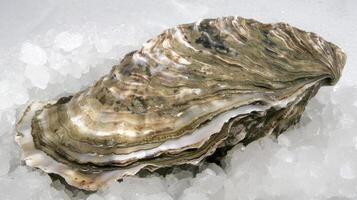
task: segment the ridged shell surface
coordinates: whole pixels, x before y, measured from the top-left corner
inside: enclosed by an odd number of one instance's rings
[[[87,190],[96,190],[127,175],[134,175],[142,169],[153,170],[185,164],[197,165],[218,150],[226,150],[240,142],[247,143],[265,135],[279,134],[298,121],[308,101],[322,85],[332,85],[338,81],[346,59],[345,54],[336,46],[313,33],[303,31],[284,23],[264,24],[251,19],[235,17],[224,17],[215,19],[206,19],[193,23],[180,25],[167,30],[145,43],[140,49],[127,54],[109,73],[84,90],[53,102],[31,102],[18,121],[16,139],[23,151],[23,158],[29,166],[39,168],[48,173],[54,173],[63,177],[68,184]]]

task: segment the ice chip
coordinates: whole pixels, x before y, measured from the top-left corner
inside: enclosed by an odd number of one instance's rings
[[[291,143],[289,139],[285,134],[280,134],[282,135],[279,135],[278,139],[278,143],[282,146],[288,147],[292,144]]]
[[[287,149],[285,148],[281,148],[276,154],[275,156],[279,159],[285,162],[290,163],[294,162],[295,158],[294,154]]]
[[[55,39],[55,45],[56,47],[65,51],[71,51],[81,46],[83,41],[83,36],[79,33],[74,33],[65,31],[58,34]]]
[[[346,163],[342,165],[340,169],[340,176],[345,179],[354,179],[356,174],[355,175],[355,170],[349,165],[351,164]]]
[[[106,53],[110,51],[112,49],[113,45],[113,41],[107,40],[109,39],[102,38],[101,39],[97,39],[95,42],[95,46],[98,52],[101,53]]]
[[[20,60],[27,64],[32,65],[44,65],[47,61],[47,57],[46,53],[42,48],[37,45],[27,42],[26,42],[22,45],[20,55]]]
[[[180,200],[209,200],[209,199],[206,194],[197,192],[188,192],[184,191],[186,192],[181,196],[182,197],[178,199]]]
[[[49,80],[50,76],[46,67],[33,66],[29,65],[28,65],[25,70],[25,74],[26,78],[30,80],[33,86],[37,87],[41,89],[45,89],[47,87]]]
[[[0,80],[0,110],[8,109],[14,105],[18,105],[26,103],[29,97],[26,88],[25,88],[20,80],[11,80],[3,79],[5,80]]]
[[[88,200],[103,200],[105,199],[101,196],[97,194],[93,194],[86,199]]]
[[[8,173],[10,166],[10,157],[9,152],[5,151],[0,151],[0,156],[1,160],[0,165],[0,176],[2,176]]]

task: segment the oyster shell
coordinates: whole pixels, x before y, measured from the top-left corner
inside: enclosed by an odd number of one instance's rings
[[[284,23],[264,24],[251,19],[236,17],[223,17],[215,19],[207,19],[194,23],[179,25],[164,32],[144,44],[141,48],[126,55],[119,65],[114,66],[108,75],[101,78],[92,86],[71,96],[61,98],[54,102],[36,102],[30,103],[18,121],[16,140],[21,147],[26,164],[63,177],[69,185],[86,190],[96,190],[127,175],[134,175],[142,169],[155,170],[159,168],[185,164],[197,165],[218,149],[225,150],[241,142],[246,144],[262,136],[280,133],[298,121],[308,101],[322,85],[333,85],[338,81],[346,59],[345,55],[340,48],[313,33],[305,32]]]

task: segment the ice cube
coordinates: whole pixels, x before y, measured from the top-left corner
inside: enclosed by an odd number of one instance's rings
[[[44,65],[47,61],[47,56],[45,51],[39,46],[38,45],[27,42],[26,42],[22,45],[20,55],[20,60],[27,64],[32,65]]]
[[[56,36],[56,37],[54,42],[56,47],[63,50],[68,52],[73,50],[81,46],[83,41],[83,36],[79,33],[77,33],[65,31],[60,33]]]
[[[36,66],[28,65],[27,67],[26,65],[25,74],[26,78],[30,80],[33,86],[37,87],[41,89],[45,89],[47,87],[49,80],[50,76],[46,67],[40,66]]]

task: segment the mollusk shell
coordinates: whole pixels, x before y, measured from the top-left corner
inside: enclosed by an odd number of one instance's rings
[[[313,33],[305,32],[284,23],[264,24],[251,19],[235,17],[224,17],[215,19],[207,19],[194,23],[179,25],[164,32],[145,43],[141,48],[126,55],[118,65],[114,66],[109,74],[101,78],[90,87],[71,96],[62,98],[53,102],[31,102],[18,121],[16,140],[21,147],[26,164],[63,177],[68,184],[87,190],[96,190],[125,176],[134,175],[142,169],[155,170],[159,168],[187,164],[197,165],[218,149],[224,150],[241,142],[246,144],[262,136],[273,134],[277,135],[298,121],[308,101],[322,85],[333,85],[339,79],[346,57],[340,48]]]

